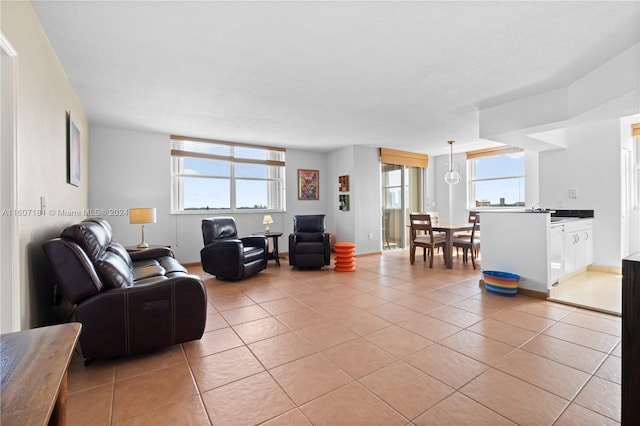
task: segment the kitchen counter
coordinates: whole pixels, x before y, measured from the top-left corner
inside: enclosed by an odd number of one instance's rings
[[[485,211],[481,212],[482,243],[481,248],[483,269],[503,271],[517,274],[521,276],[519,287],[546,297],[551,286],[565,274],[565,246],[570,247],[571,262],[570,266],[575,267],[592,258],[593,249],[589,252],[580,243],[587,240],[592,244],[590,230],[587,238],[583,234],[582,227],[592,227],[593,211],[553,211],[549,210],[529,211]]]

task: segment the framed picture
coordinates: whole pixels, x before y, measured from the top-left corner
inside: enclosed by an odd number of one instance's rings
[[[81,138],[80,131],[72,120],[70,112],[67,112],[67,182],[72,185],[79,186],[81,179]]]
[[[314,170],[298,169],[298,200],[319,200],[319,170]]]

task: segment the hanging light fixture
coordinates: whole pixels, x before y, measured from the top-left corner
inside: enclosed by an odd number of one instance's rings
[[[453,169],[453,154],[452,149],[454,141],[447,141],[450,146],[450,160],[448,164],[448,170],[445,174],[444,179],[446,183],[450,185],[457,184],[460,180],[460,175],[458,171]]]

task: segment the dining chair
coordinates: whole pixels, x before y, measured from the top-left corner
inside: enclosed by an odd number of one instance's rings
[[[480,216],[475,214],[472,228],[469,237],[464,236],[462,237],[454,237],[452,244],[455,249],[462,248],[463,252],[463,262],[468,262],[468,252],[470,252],[473,268],[476,269],[475,259],[477,258],[480,248],[480,240],[479,236],[480,222]]]
[[[435,235],[432,228],[432,220],[430,214],[418,213],[410,213],[410,262],[412,265],[415,261],[415,252],[417,247],[423,247],[423,261],[426,261],[426,255],[428,251],[430,257],[429,266],[431,269],[433,265],[434,250],[442,246],[443,250],[446,245],[446,238],[443,236]]]

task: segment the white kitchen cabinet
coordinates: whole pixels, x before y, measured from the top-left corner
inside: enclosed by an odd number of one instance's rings
[[[582,219],[568,222],[564,224],[564,246],[565,250],[564,275],[570,274],[583,269],[593,262],[593,221],[590,219]]]

